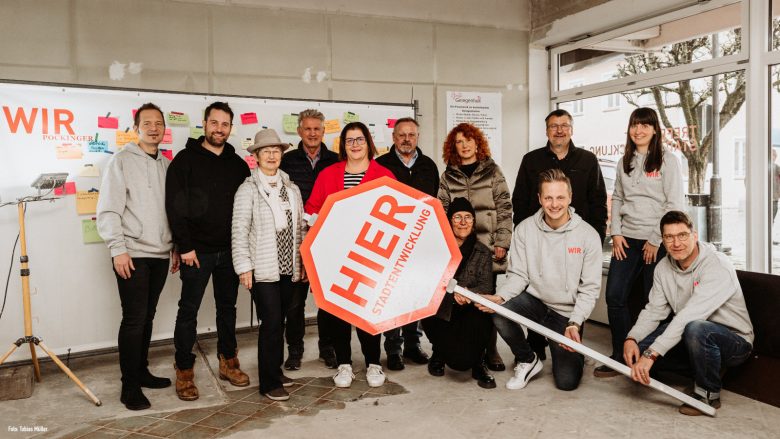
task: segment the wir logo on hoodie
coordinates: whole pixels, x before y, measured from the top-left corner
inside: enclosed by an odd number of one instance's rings
[[[567,249],[569,254],[582,254],[582,248],[580,247],[570,247]]]

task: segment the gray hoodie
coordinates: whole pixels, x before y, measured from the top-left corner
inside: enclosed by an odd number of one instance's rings
[[[169,227],[165,209],[165,180],[169,161],[160,154],[155,160],[147,154],[135,143],[129,143],[112,157],[105,169],[97,206],[97,222],[98,232],[107,244],[112,257],[125,253],[132,257],[168,258],[173,245],[171,232]]]
[[[544,220],[544,212],[541,208],[537,213],[521,222],[515,229],[511,242],[508,269],[504,278],[500,278],[496,294],[507,301],[525,291],[537,298],[554,311],[579,324],[586,320],[591,313],[599,296],[602,276],[602,251],[598,233],[569,207],[570,221],[558,229],[551,229]]]
[[[716,252],[710,244],[698,242],[699,254],[689,268],[683,271],[669,254],[655,267],[653,286],[649,294],[649,302],[640,314],[636,323],[627,336],[640,341],[649,335],[672,311],[675,315],[664,332],[657,338],[650,348],[662,355],[680,342],[684,329],[688,323],[697,320],[706,320],[723,325],[752,344],[754,337],[752,326],[735,269],[724,254]]]
[[[649,174],[644,170],[646,154],[635,153],[632,160],[633,171],[627,175],[623,169],[623,157],[618,163],[614,190],[612,195],[611,216],[611,234],[649,241],[653,245],[657,247],[661,244],[659,225],[662,215],[672,210],[685,210],[680,166],[676,157],[669,152],[665,152],[660,170]]]

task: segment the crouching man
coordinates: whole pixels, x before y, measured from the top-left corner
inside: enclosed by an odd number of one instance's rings
[[[710,244],[700,242],[689,217],[681,211],[670,211],[663,216],[660,223],[662,239],[668,254],[656,267],[653,286],[649,294],[649,301],[624,342],[624,358],[628,366],[632,368],[632,378],[639,383],[649,384],[651,368],[666,370],[693,369],[694,389],[691,396],[715,408],[720,408],[721,371],[724,366],[733,367],[745,361],[751,352],[754,335],[744,298],[734,267],[724,254],[716,252]],[[696,416],[703,413],[692,407],[684,405],[679,408],[681,414]],[[669,322],[661,323],[673,312],[674,316]]]
[[[500,278],[496,295],[484,295],[484,297],[577,342],[581,342],[582,326],[592,311],[600,291],[602,264],[600,235],[570,207],[572,191],[569,179],[560,169],[550,169],[539,174],[539,200],[541,207],[537,213],[521,222],[516,228],[512,238],[508,268],[504,280]],[[530,379],[542,370],[542,363],[529,344],[520,325],[496,314],[494,320],[497,330],[510,347],[515,357],[514,375],[506,384],[507,389],[523,389]],[[582,355],[556,343],[550,343],[555,386],[563,391],[577,389],[582,376],[584,359]],[[482,311],[491,312],[488,308],[477,305]]]

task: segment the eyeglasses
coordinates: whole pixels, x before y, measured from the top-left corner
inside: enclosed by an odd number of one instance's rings
[[[567,124],[553,124],[547,126],[547,129],[551,131],[559,131],[557,130],[567,131],[571,129],[573,125]]]
[[[470,224],[474,222],[474,218],[473,216],[469,214],[465,215],[461,215],[457,214],[452,216],[452,222],[457,223],[466,222],[464,223]]]
[[[281,149],[274,147],[269,147],[261,149],[259,153],[262,155],[281,155],[282,153]]]
[[[690,232],[682,232],[678,234],[666,234],[662,236],[664,243],[669,244],[674,243],[676,239],[680,242],[684,242],[688,240],[691,234]]]
[[[346,138],[345,141],[346,146],[351,146],[355,144],[360,145],[362,145],[361,146],[366,144],[366,137],[358,137],[356,138]]]

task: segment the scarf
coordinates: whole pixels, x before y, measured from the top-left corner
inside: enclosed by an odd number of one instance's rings
[[[255,180],[259,185],[260,193],[266,200],[271,210],[277,232],[283,230],[288,227],[287,218],[282,207],[281,202],[280,193],[283,182],[279,171],[273,176],[268,176],[258,170],[255,174]],[[290,206],[292,206],[293,199],[289,190],[287,191]]]

